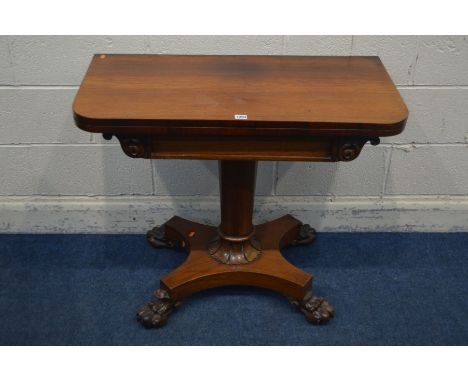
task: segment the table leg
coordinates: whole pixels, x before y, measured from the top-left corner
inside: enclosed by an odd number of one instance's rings
[[[315,239],[315,230],[289,215],[255,227],[252,223],[256,167],[256,161],[220,161],[221,219],[219,228],[196,223],[175,216],[162,226],[149,231],[147,237],[153,247],[180,247],[185,249],[189,254],[184,263],[172,272],[161,279],[161,286],[155,293],[155,301],[145,304],[137,314],[138,320],[146,327],[158,327],[165,324],[168,317],[183,300],[192,294],[202,290],[225,285],[246,285],[267,288],[283,294],[303,313],[308,321],[315,324],[325,324],[334,314],[333,308],[324,299],[314,296],[312,292],[312,276],[291,264],[281,255],[280,250],[283,246],[309,244]]]

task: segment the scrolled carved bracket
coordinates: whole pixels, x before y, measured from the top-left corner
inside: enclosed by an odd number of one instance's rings
[[[118,136],[121,146],[126,155],[132,158],[150,158],[151,152],[151,142],[149,138],[139,137],[126,137]]]
[[[335,141],[333,146],[334,160],[337,161],[352,161],[358,157],[365,143],[369,140],[372,145],[377,145],[380,143],[380,139],[377,137],[370,138],[356,138],[342,139]]]

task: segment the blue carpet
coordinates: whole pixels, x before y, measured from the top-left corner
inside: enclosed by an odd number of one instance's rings
[[[158,330],[146,330],[135,321],[134,314],[140,304],[147,301],[158,285],[160,277],[180,264],[185,258],[184,252],[168,250],[152,250],[142,235],[0,235],[0,345],[468,345],[468,233],[433,234],[419,233],[321,233],[313,246],[285,249],[284,253],[288,260],[314,274],[316,294],[326,296],[335,307],[336,317],[325,327],[312,326],[281,296],[271,291],[244,287],[227,287],[202,292],[187,300],[170,318],[167,326]]]

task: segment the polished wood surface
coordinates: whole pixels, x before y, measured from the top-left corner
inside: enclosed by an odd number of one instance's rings
[[[257,162],[253,161],[219,161],[219,172],[221,203],[221,222],[220,229],[221,233],[227,236],[246,236],[252,233],[253,229],[252,219],[254,204]]]
[[[327,301],[314,295],[311,288],[312,276],[288,263],[280,253],[281,246],[310,244],[315,238],[315,230],[288,215],[255,227],[252,222],[257,160],[350,161],[357,158],[366,142],[378,145],[379,137],[398,134],[404,128],[408,114],[406,106],[378,57],[226,56],[107,55],[102,54],[94,57],[75,99],[73,108],[76,125],[87,131],[102,133],[106,139],[118,138],[124,152],[132,158],[165,159],[219,159],[220,172],[221,220],[219,227],[206,226],[176,217],[146,233],[152,247],[183,248],[189,252],[187,259],[181,266],[162,278],[154,300],[146,304],[138,311],[137,318],[145,327],[161,327],[183,299],[198,291],[224,285],[250,285],[271,289],[286,295],[312,324],[325,324],[335,313]]]
[[[404,127],[408,113],[406,106],[378,57],[319,57],[297,56],[188,56],[154,55],[117,55],[97,54],[93,59],[76,97],[73,108],[77,125],[86,131],[114,134],[152,134],[165,135],[180,134],[229,136],[236,135],[295,135],[357,135],[369,137],[399,134]],[[242,116],[247,119],[236,119],[236,114]]]
[[[283,294],[301,311],[309,322],[315,324],[325,324],[334,314],[334,310],[328,302],[321,298],[314,296],[312,292],[312,275],[296,267],[287,261],[280,253],[280,248],[294,243],[299,234],[302,223],[289,214],[273,221],[255,227],[259,239],[263,244],[262,256],[250,263],[233,265],[225,264],[214,259],[207,252],[206,243],[209,238],[216,234],[217,228],[196,223],[175,216],[165,224],[165,239],[186,250],[189,254],[185,262],[172,272],[161,278],[161,288],[155,292],[156,300],[142,306],[137,315],[138,320],[145,326],[150,328],[163,326],[167,321],[169,316],[186,298],[195,293],[206,289],[230,285],[239,285],[254,286],[273,290]]]
[[[291,161],[349,161],[354,159],[359,155],[364,144],[368,141],[375,145],[379,143],[379,138],[359,137],[306,137],[298,136],[286,137],[260,136],[254,135],[246,137],[235,136],[231,137],[223,136],[218,137],[210,136],[191,136],[187,137],[181,136],[127,136],[117,135],[125,154],[133,158],[170,159],[246,160],[253,161],[259,160],[268,161],[272,160]]]
[[[184,248],[189,252],[189,256],[181,266],[161,279],[161,285],[169,290],[171,297],[175,302],[180,301],[198,291],[212,287],[226,285],[249,285],[262,287],[275,290],[284,294],[291,299],[301,300],[311,287],[312,276],[289,263],[279,252],[280,247],[287,245],[297,237],[301,222],[289,215],[271,222],[257,226],[256,231],[263,245],[263,251],[262,256],[252,263],[233,266],[219,262],[207,255],[206,243],[216,232],[216,228],[192,222],[175,216],[165,224],[167,237],[171,240],[185,242]]]
[[[252,220],[254,205],[257,161],[250,161],[219,160],[219,167],[220,190],[221,208],[221,222],[215,235],[209,240],[208,251],[211,257],[225,264],[245,264],[255,260],[262,254],[262,247],[256,235]]]

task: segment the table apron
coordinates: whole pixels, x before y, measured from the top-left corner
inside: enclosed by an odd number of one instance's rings
[[[218,160],[264,160],[299,161],[349,161],[355,159],[359,155],[364,144],[370,140],[374,144],[379,143],[368,137],[343,137],[339,138],[315,137],[276,137],[254,136],[213,137],[209,136],[190,137],[176,136],[117,136],[125,153],[132,158],[165,159],[195,159]]]

